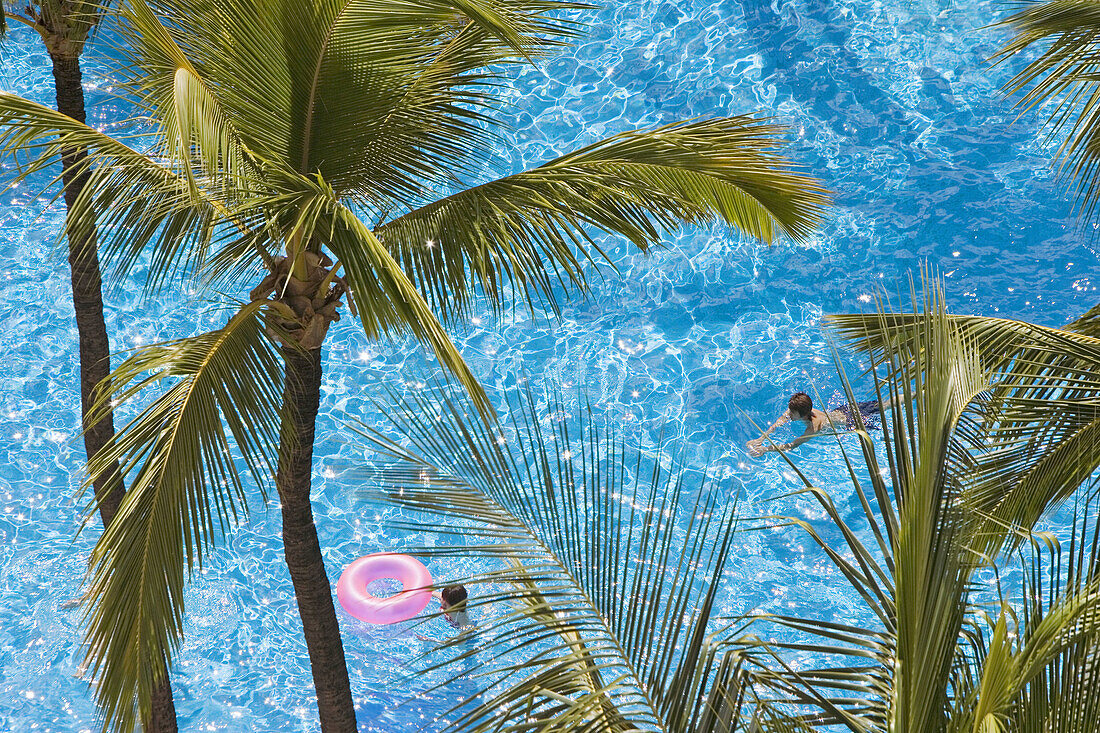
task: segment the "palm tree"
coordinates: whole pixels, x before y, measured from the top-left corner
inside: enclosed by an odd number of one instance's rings
[[[461,676],[478,691],[449,710],[449,731],[659,731],[702,733],[727,730],[741,716],[740,676],[734,645],[740,627],[716,616],[723,572],[738,525],[735,495],[705,471],[691,471],[661,446],[648,453],[628,449],[613,427],[580,399],[575,416],[556,393],[541,402],[530,389],[508,399],[509,420],[496,436],[485,432],[462,400],[451,399],[438,386],[429,393],[400,399],[386,412],[399,440],[365,426],[356,428],[380,454],[366,497],[402,507],[402,528],[439,538],[432,546],[407,549],[418,556],[460,559],[489,568],[469,578],[449,579],[471,586],[469,604],[477,622],[477,651],[471,652],[460,634],[444,643],[446,661],[425,658],[443,685]],[[447,671],[455,661],[461,668],[476,664],[477,674]]]
[[[110,371],[110,348],[103,311],[102,280],[98,255],[98,231],[93,221],[81,227],[67,227],[71,281],[80,355],[81,413],[86,455],[91,457],[104,448],[114,436],[113,410],[108,406],[99,412],[99,420],[91,420],[94,387],[106,379]],[[57,111],[81,123],[86,121],[85,102],[80,61],[86,41],[102,16],[106,4],[81,0],[39,0],[35,2],[5,2],[0,5],[0,37],[5,33],[7,19],[32,27],[40,35],[50,56],[55,85]],[[107,527],[117,512],[125,490],[118,463],[107,463],[102,472],[92,476],[91,480],[103,526]],[[65,208],[72,209],[85,186],[86,177],[79,172],[88,152],[79,145],[60,151]],[[166,675],[153,692],[150,716],[146,730],[171,732],[177,729],[170,682]]]
[[[1100,638],[1100,562],[1093,499],[1083,499],[1068,553],[1055,538],[1033,532],[1037,520],[1077,490],[1097,466],[1096,448],[1081,442],[1094,427],[1080,421],[1087,412],[1096,417],[1098,361],[1087,372],[1082,355],[1100,344],[1090,337],[1001,320],[948,316],[939,286],[931,286],[922,312],[834,316],[827,319],[844,335],[886,367],[894,413],[885,428],[889,484],[866,431],[859,432],[871,495],[851,471],[866,528],[846,522],[829,494],[804,477],[805,492],[819,502],[844,539],[842,546],[832,546],[803,521],[789,520],[805,528],[866,605],[873,626],[781,616],[762,619],[801,633],[800,644],[745,643],[744,666],[757,703],[788,722],[806,726],[837,725],[853,731],[1092,731],[1100,720],[1100,704],[1095,695]],[[1000,573],[1013,566],[1015,551],[1024,557],[1024,577],[1018,589],[982,587],[974,574],[983,567]],[[809,652],[831,663],[809,669],[775,665],[774,659]]]
[[[229,448],[235,446],[260,487],[273,473],[282,509],[284,544],[311,660],[323,730],[354,731],[354,714],[338,626],[309,502],[314,425],[319,402],[322,345],[344,299],[370,338],[408,331],[430,347],[488,417],[492,408],[440,323],[463,316],[477,285],[495,308],[554,299],[559,283],[586,289],[585,263],[604,259],[593,232],[623,235],[644,250],[678,224],[720,220],[763,240],[810,233],[825,201],[821,188],[777,157],[777,127],[748,117],[701,120],[619,135],[517,174],[464,189],[459,181],[497,142],[494,116],[504,80],[489,71],[532,62],[580,33],[583,7],[559,0],[429,0],[419,3],[355,0],[209,0],[202,2],[129,0],[119,7],[119,34],[129,50],[119,87],[138,109],[131,138],[113,138],[24,99],[0,94],[0,147],[26,156],[24,175],[31,175],[69,147],[86,147],[88,185],[75,203],[75,225],[89,225],[95,211],[105,232],[103,253],[122,277],[141,256],[149,257],[149,287],[155,291],[176,275],[198,276],[206,294],[256,285],[225,326],[209,333],[140,350],[116,369],[98,405],[157,395],[91,462],[92,475],[116,459],[131,485],[116,520],[95,546],[90,568],[88,654],[107,722],[127,731],[148,708],[151,692],[163,674],[147,660],[170,657],[181,636],[184,578],[223,529],[247,509],[243,484]]]
[[[1017,106],[1023,109],[1046,108],[1047,125],[1051,139],[1062,138],[1056,156],[1061,162],[1061,172],[1073,181],[1081,213],[1087,218],[1092,218],[1100,193],[1100,85],[1095,72],[1095,56],[1100,46],[1100,21],[1094,4],[1086,0],[1047,0],[1025,4],[1024,8],[995,25],[1012,31],[1014,35],[1000,50],[993,60],[1004,61],[1034,46],[1042,47],[1042,52],[1012,78],[1005,88],[1009,94],[1024,93]]]
[[[1094,731],[1100,723],[1100,666],[1100,535],[1095,520],[1096,494],[1080,499],[1068,548],[1049,535],[1031,532],[1037,517],[1077,488],[1097,464],[1066,468],[1068,441],[1039,442],[1026,457],[1016,451],[1027,399],[1018,392],[1030,375],[1053,387],[1062,380],[1033,350],[1012,361],[1020,377],[994,383],[987,365],[1006,354],[975,337],[966,320],[947,315],[939,290],[933,289],[923,313],[831,317],[842,333],[871,350],[890,375],[885,394],[896,406],[885,431],[888,472],[880,464],[868,432],[858,431],[870,491],[848,460],[865,527],[846,519],[831,497],[790,462],[805,484],[800,492],[819,502],[840,540],[830,542],[822,529],[789,517],[772,522],[804,529],[863,601],[872,623],[762,614],[724,625],[707,615],[718,598],[709,579],[719,576],[732,526],[694,531],[714,510],[709,505],[685,512],[680,500],[707,492],[653,490],[642,461],[627,460],[610,430],[535,419],[532,414],[562,415],[559,403],[537,410],[533,398],[512,407],[512,427],[500,442],[481,436],[462,410],[445,400],[410,399],[392,415],[402,442],[366,432],[395,466],[381,472],[384,499],[408,509],[404,525],[424,532],[436,527],[460,539],[452,545],[415,549],[418,554],[472,557],[499,565],[466,581],[505,584],[504,591],[482,590],[480,605],[498,608],[478,637],[486,656],[500,655],[497,668],[481,669],[478,700],[453,709],[453,730],[631,730],[783,732],[820,728],[913,733],[1011,731]],[[682,554],[646,544],[646,525],[670,508],[683,514],[676,536],[688,538]],[[981,587],[974,573],[981,568],[1010,569],[1014,550],[1023,557],[1020,587]],[[784,628],[798,641],[764,643],[761,625]],[[1046,498],[1042,508],[1014,494],[1018,483]],[[714,548],[700,567],[703,577],[680,574],[702,556],[699,546]],[[529,649],[517,664],[506,653],[513,645]],[[1004,500],[992,503],[990,487],[999,482]],[[670,483],[679,487],[685,473],[674,467]]]

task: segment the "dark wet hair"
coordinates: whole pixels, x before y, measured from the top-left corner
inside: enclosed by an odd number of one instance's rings
[[[453,608],[466,602],[468,595],[464,585],[449,585],[443,588],[440,595],[442,601],[446,608]]]
[[[796,415],[803,418],[809,416],[813,408],[812,400],[805,392],[799,392],[792,395],[788,403],[788,407],[791,412]]]

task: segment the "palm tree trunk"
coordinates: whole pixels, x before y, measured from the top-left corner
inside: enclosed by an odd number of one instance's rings
[[[345,658],[331,590],[320,549],[310,501],[313,447],[321,384],[321,352],[320,348],[307,351],[291,346],[282,349],[286,364],[283,425],[280,446],[280,459],[276,483],[282,507],[283,535],[285,557],[294,588],[309,654],[323,733],[354,733],[357,729]]]
[[[68,235],[72,290],[79,342],[82,415],[86,452],[89,458],[104,447],[114,434],[112,411],[107,410],[99,422],[90,424],[89,415],[95,386],[106,378],[110,372],[109,342],[104,318],[100,270],[97,251],[97,233],[93,226],[83,230],[69,229]],[[81,122],[86,120],[79,58],[51,54],[56,88],[57,107],[59,111]],[[108,526],[117,512],[124,493],[117,462],[111,469],[93,478],[94,489],[104,527]],[[73,168],[86,158],[86,151],[79,149],[70,149],[63,154],[63,180],[66,185],[64,196],[67,209],[71,209],[85,184],[86,176],[78,174]]]
[[[177,733],[178,729],[170,678],[167,673],[167,664],[162,661],[164,669],[164,675],[161,682],[155,685],[152,691],[150,716],[143,726],[148,733]]]
[[[86,453],[89,458],[101,450],[114,436],[113,413],[108,409],[98,422],[91,423],[89,415],[96,385],[106,379],[110,371],[110,349],[103,311],[101,276],[97,250],[98,239],[95,227],[91,226],[82,230],[68,229],[71,281],[79,344],[82,423]],[[58,110],[83,124],[86,120],[81,68],[78,56],[51,52]],[[94,493],[105,529],[117,513],[125,491],[117,461],[111,468],[93,478]],[[165,670],[160,684],[154,689],[152,717],[145,727],[151,733],[176,733],[177,725],[170,680]],[[70,211],[85,184],[86,174],[79,174],[75,167],[86,157],[86,151],[74,147],[62,154],[66,209]]]

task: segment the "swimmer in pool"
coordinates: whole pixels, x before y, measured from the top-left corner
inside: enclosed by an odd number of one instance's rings
[[[467,612],[467,605],[468,593],[463,585],[456,584],[444,587],[438,596],[444,617],[451,626],[457,629],[462,629],[471,626]]]
[[[432,591],[432,597],[439,601],[444,620],[453,628],[462,632],[454,637],[459,639],[468,638],[476,627],[469,619],[467,608],[468,592],[462,584],[453,584],[444,587],[441,591]],[[423,641],[435,644],[442,643],[438,640],[420,634],[415,635]]]
[[[747,445],[750,456],[757,457],[769,451],[790,450],[800,445],[817,433],[830,427],[836,430],[852,430],[856,428],[856,422],[848,404],[827,412],[815,409],[811,399],[805,392],[798,392],[791,397],[788,403],[788,408],[764,433],[760,438],[749,441]],[[778,428],[787,422],[803,421],[807,424],[804,433],[788,443],[765,445],[765,438]],[[881,413],[882,405],[876,400],[857,403],[856,407],[864,421]]]

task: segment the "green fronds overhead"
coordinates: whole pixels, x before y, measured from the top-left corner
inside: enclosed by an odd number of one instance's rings
[[[975,662],[960,670],[956,700],[950,722],[949,731],[1009,731],[1027,733],[1092,731],[1100,724],[1100,702],[1095,693],[1100,676],[1100,585],[1094,499],[1080,504],[1073,520],[1068,548],[1052,536],[1036,535],[1025,547],[1022,559],[1023,580],[1007,594],[1012,600],[976,607],[973,628],[966,638],[965,653]]]
[[[211,275],[221,286],[230,277],[256,277],[280,250],[367,245],[361,254],[334,253],[346,265],[372,257],[370,242],[382,239],[421,294],[447,318],[463,311],[477,283],[499,307],[507,281],[530,303],[542,298],[555,307],[554,281],[585,287],[582,262],[607,259],[586,231],[591,228],[624,235],[645,249],[681,223],[725,221],[768,242],[781,233],[804,238],[820,218],[825,194],[813,179],[792,171],[776,152],[777,128],[746,117],[704,121],[618,135],[533,170],[429,203],[440,188],[449,189],[481,155],[499,93],[486,68],[525,63],[572,38],[582,27],[573,17],[583,6],[554,0],[443,0],[417,4],[365,2],[265,4],[128,0],[112,16],[127,47],[119,90],[142,113],[118,127],[135,135],[132,147],[9,96],[0,100],[0,152],[26,156],[26,176],[40,171],[66,149],[87,148],[88,185],[71,221],[81,227],[98,217],[106,261],[120,278],[152,248],[147,286],[153,292],[176,275]],[[320,186],[334,202],[327,225],[339,234],[324,240],[294,239],[281,224],[290,217],[279,208]],[[401,281],[393,279],[402,299],[385,310],[419,314],[408,326],[462,376],[462,368],[440,343],[443,331]],[[347,215],[385,217],[388,211],[408,211],[370,235]],[[378,332],[396,326],[389,314],[380,313]],[[367,301],[368,276],[357,283]]]
[[[504,284],[517,285],[529,305],[538,300],[557,305],[553,289],[558,282],[586,290],[581,260],[608,259],[589,234],[591,229],[624,236],[643,251],[660,243],[664,235],[684,225],[721,221],[769,244],[782,233],[796,240],[806,239],[820,222],[827,194],[815,179],[793,171],[776,153],[781,129],[765,121],[746,116],[679,123],[651,130],[625,132],[523,172],[453,194],[381,225],[376,231],[439,311],[461,314],[468,305],[471,275],[498,309],[502,306]]]
[[[149,708],[151,691],[165,668],[151,661],[164,658],[169,664],[182,636],[184,583],[217,536],[233,525],[247,508],[244,485],[230,449],[230,435],[258,486],[264,487],[275,473],[282,402],[282,360],[265,333],[264,313],[259,304],[247,305],[221,329],[199,336],[141,348],[112,372],[113,393],[99,396],[98,410],[114,399],[127,400],[154,388],[164,390],[116,435],[108,447],[89,462],[91,476],[117,459],[129,486],[117,516],[98,541],[90,557],[89,586],[85,599],[87,662],[96,682],[95,693],[109,729],[132,730]]]
[[[562,16],[583,6],[556,0],[444,0],[416,3],[351,0],[311,3],[195,3],[184,0],[133,1],[122,26],[132,51],[127,83],[135,98],[157,119],[171,118],[177,70],[187,67],[213,91],[244,146],[263,159],[277,161],[303,174],[319,173],[339,190],[378,205],[415,200],[427,181],[438,181],[469,156],[481,157],[492,120],[484,112],[499,105],[489,66],[529,61],[573,37],[582,26]],[[168,24],[157,22],[153,14],[172,19]]]
[[[184,168],[156,161],[120,139],[78,122],[51,108],[0,90],[0,153],[15,156],[21,163],[18,175],[9,180],[9,185],[48,171],[66,149],[84,149],[88,154],[73,170],[89,177],[67,220],[67,228],[82,228],[95,222],[106,236],[102,257],[114,267],[117,279],[125,275],[147,247],[152,249],[148,287],[154,291],[169,277],[178,272],[203,267],[215,224],[224,214],[214,195],[197,186]],[[131,140],[144,149],[144,136]]]
[[[950,327],[973,345],[987,389],[967,407],[968,419],[959,428],[973,452],[977,470],[969,475],[964,500],[975,510],[973,520],[989,524],[977,551],[992,555],[1018,544],[1024,535],[1002,532],[1003,525],[1026,532],[1051,508],[1070,496],[1100,464],[1100,340],[1089,334],[1092,319],[1087,315],[1063,330],[1003,319],[943,314]],[[914,301],[913,313],[856,314],[829,316],[826,320],[842,338],[879,361],[891,349],[909,354],[894,365],[900,380],[917,378],[923,366],[912,358],[919,350],[918,333],[931,311],[942,306],[942,286],[927,280],[923,302]]]
[[[1026,111],[1052,106],[1049,112],[1044,109],[1050,139],[1063,139],[1055,156],[1061,161],[1060,171],[1073,182],[1080,210],[1085,218],[1092,218],[1100,192],[1100,82],[1096,60],[1100,45],[1100,8],[1094,0],[1048,0],[1023,4],[1023,8],[995,25],[1015,33],[993,59],[1001,62],[1035,46],[1041,49],[1038,55],[1006,85],[1007,94],[1022,94],[1017,106]]]
[[[40,179],[66,150],[87,150],[79,171],[87,176],[69,226],[99,225],[104,257],[117,280],[146,260],[151,292],[178,276],[197,277],[205,288],[267,297],[263,284],[310,260],[332,268],[311,285],[334,288],[322,296],[349,305],[369,337],[410,333],[427,345],[469,392],[481,417],[489,417],[490,405],[439,321],[462,312],[479,283],[498,307],[509,282],[527,301],[554,300],[554,280],[584,288],[584,263],[605,260],[592,232],[611,232],[646,249],[677,225],[722,221],[768,242],[781,234],[804,239],[819,219],[826,199],[817,181],[796,172],[778,155],[776,127],[745,117],[687,123],[618,135],[533,170],[456,194],[456,183],[479,176],[500,129],[497,112],[514,65],[528,65],[582,32],[582,4],[560,0],[123,0],[113,6],[105,36],[126,42],[112,84],[136,115],[112,125],[112,137],[11,95],[0,95],[0,154],[22,157],[20,176]],[[138,660],[158,666],[178,638],[183,568],[193,563],[219,526],[240,507],[240,482],[229,475],[224,451],[235,442],[259,480],[267,471],[280,362],[262,336],[262,309],[289,306],[267,301],[246,306],[223,330],[136,354],[114,375],[115,397],[124,402],[159,388],[160,393],[99,461],[117,457],[136,486],[122,507],[128,521],[109,530],[96,553],[89,600],[89,653],[108,720],[125,731],[146,708],[151,674]],[[702,661],[664,650],[649,660],[619,657],[604,671],[605,644],[593,652],[605,687],[661,669],[690,700],[704,699]],[[570,694],[590,694],[594,714],[608,716],[590,666],[582,666]],[[626,710],[655,721],[674,704],[651,692]],[[697,713],[720,725],[737,694],[712,691],[724,712]],[[697,630],[663,605],[668,628],[687,635]],[[324,326],[337,314],[311,315],[302,303],[294,315]],[[545,586],[536,574],[541,593],[576,594],[578,585]],[[566,582],[553,557],[543,555],[549,580]],[[444,243],[442,260],[418,248],[427,239]],[[128,605],[124,582],[140,582],[140,603]],[[714,533],[732,521],[721,513],[709,525]],[[175,430],[199,430],[186,440],[171,440]],[[730,682],[739,666],[721,660]],[[161,591],[148,579],[158,572],[165,578]],[[667,541],[672,524],[653,535]]]
[[[171,33],[143,0],[133,0],[127,4],[129,12],[120,16],[122,35],[128,41],[126,53],[142,55],[141,75],[128,86],[134,99],[158,129],[155,137],[159,148],[149,152],[178,163],[188,178],[188,183],[194,188],[196,171],[206,180],[225,178],[218,183],[228,191],[249,191],[251,179],[256,177],[256,165],[228,113],[205,78],[191,61]],[[196,9],[206,5],[192,4]]]
[[[955,429],[971,401],[987,388],[972,341],[955,330],[938,303],[927,315],[909,349],[891,351],[888,364],[895,367],[910,357],[917,363],[912,380],[899,379],[890,384],[896,406],[892,413],[889,448],[899,531],[892,550],[896,627],[896,651],[891,714],[902,731],[935,730],[943,720],[956,646],[965,615],[964,591],[979,558],[972,556],[965,528],[965,510],[958,502],[969,465],[955,441]]]
[[[862,509],[859,526],[837,509],[829,495],[804,478],[805,492],[819,502],[831,523],[840,529],[844,545],[830,545],[822,535],[801,520],[788,520],[802,526],[859,595],[879,625],[871,627],[793,617],[769,617],[765,619],[817,638],[808,644],[774,644],[775,650],[803,650],[838,659],[833,667],[778,671],[763,658],[757,683],[778,693],[776,700],[791,699],[818,710],[814,725],[839,724],[852,730],[941,731],[950,702],[950,684],[955,667],[957,643],[966,618],[965,592],[979,560],[970,550],[965,511],[959,499],[971,465],[954,432],[969,403],[986,388],[972,341],[953,329],[942,309],[933,308],[904,346],[888,341],[878,358],[890,368],[912,361],[920,364],[912,379],[893,379],[882,398],[894,404],[890,418],[884,425],[889,471],[881,467],[869,438],[861,434],[862,452],[872,490],[869,498],[850,463],[849,468]]]
[[[147,248],[153,247],[148,286],[153,289],[181,269],[203,269],[212,264],[224,271],[243,261],[247,264],[277,252],[283,232],[269,230],[272,212],[289,211],[295,216],[294,232],[300,237],[324,241],[344,265],[360,306],[358,312],[368,335],[376,337],[409,329],[433,349],[444,367],[451,369],[484,409],[486,403],[481,389],[444,330],[402,270],[361,221],[336,199],[335,193],[322,182],[285,171],[267,182],[284,190],[274,196],[243,198],[247,191],[237,190],[237,202],[225,202],[220,192],[197,186],[195,177],[152,160],[115,139],[45,107],[13,95],[0,93],[0,149],[32,151],[21,173],[22,179],[40,172],[67,147],[84,147],[90,152],[81,167],[92,177],[70,218],[69,226],[80,226],[100,210],[100,230],[127,234],[108,238],[103,257],[125,273]],[[218,256],[231,249],[231,258],[210,257],[212,246]]]
[[[831,544],[812,526],[797,520],[846,579],[878,623],[867,627],[795,617],[760,618],[798,632],[799,643],[745,644],[746,675],[767,705],[797,704],[804,711],[800,719],[815,726],[835,725],[857,732],[952,733],[1094,731],[1100,708],[1094,700],[1100,654],[1100,565],[1093,502],[1081,496],[1068,554],[1054,538],[1033,534],[1032,523],[1062,497],[1073,494],[1096,463],[1056,471],[1033,469],[1050,461],[1077,462],[1057,441],[1045,442],[1048,427],[1037,410],[1026,428],[1023,403],[1013,395],[1046,389],[1089,390],[1073,380],[1091,381],[1083,372],[1052,369],[1055,341],[1034,340],[1036,335],[1093,348],[1088,337],[1004,321],[950,316],[939,284],[926,284],[925,297],[910,314],[885,313],[831,316],[828,321],[848,340],[868,352],[885,372],[892,415],[883,428],[889,471],[882,470],[868,437],[860,433],[871,496],[848,463],[862,513],[858,526],[806,479],[805,492],[817,499],[844,541]],[[1016,562],[1007,548],[1020,547],[1026,574],[1018,589],[979,586],[974,572],[981,567],[1005,568]],[[1005,415],[1012,415],[1013,439],[1025,443],[1028,431],[1041,439],[1015,468],[1004,468],[1016,445],[1003,434]],[[809,652],[828,664],[794,667],[786,660]],[[1084,355],[1067,348],[1063,366]],[[1025,503],[1017,490],[1035,494]],[[1023,477],[1024,490],[1011,482]]]
[[[408,328],[422,341],[432,348],[441,365],[461,382],[482,416],[490,416],[493,408],[478,381],[425,301],[384,246],[357,216],[345,207],[339,206],[334,213],[334,220],[328,245],[345,270],[345,276],[365,331],[369,334],[378,330],[384,333],[398,327]],[[392,316],[386,309],[392,309]]]
[[[471,607],[493,605],[494,614],[476,630],[484,664],[472,682],[480,687],[476,704],[456,712],[453,730],[638,730],[697,731],[726,730],[731,710],[738,714],[735,667],[727,656],[730,628],[714,617],[716,594],[736,526],[735,508],[723,491],[702,478],[692,480],[675,461],[670,468],[627,449],[608,426],[592,422],[588,412],[563,420],[564,406],[553,400],[544,409],[553,419],[540,419],[537,402],[529,392],[510,403],[511,419],[499,437],[489,435],[437,389],[408,399],[390,411],[395,427],[409,439],[402,447],[372,431],[364,433],[393,464],[377,470],[384,487],[369,494],[407,509],[402,527],[442,534],[452,540],[409,551],[430,557],[455,555],[485,560],[494,569],[465,581],[471,589]],[[503,584],[508,590],[486,596],[484,583]]]

